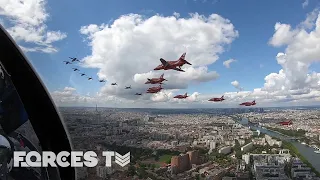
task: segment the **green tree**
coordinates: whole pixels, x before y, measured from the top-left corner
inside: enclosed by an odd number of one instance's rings
[[[237,150],[235,154],[236,158],[238,159],[242,159],[242,152],[239,150]]]
[[[167,159],[165,162],[166,164],[170,164],[171,163],[171,159]]]
[[[147,174],[147,173],[144,168],[140,167],[139,169],[138,167],[137,173],[138,171],[138,175],[140,179],[145,178],[146,178]]]
[[[160,157],[159,159],[159,155],[156,155],[154,159],[156,160],[154,161],[159,161]]]
[[[238,140],[235,140],[235,144],[234,148],[235,150],[239,150],[240,148],[240,144]]]
[[[130,176],[134,176],[136,173],[136,169],[134,165],[130,165],[128,168],[128,175]]]

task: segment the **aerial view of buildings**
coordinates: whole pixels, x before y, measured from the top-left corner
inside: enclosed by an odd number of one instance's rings
[[[309,145],[316,147],[320,134],[313,130],[318,126],[312,119],[318,118],[315,110],[293,110],[241,109],[231,111],[227,109],[212,109],[199,112],[185,112],[173,113],[168,110],[158,110],[128,109],[96,108],[60,108],[64,118],[74,146],[75,150],[92,150],[99,152],[110,150],[125,154],[130,150],[131,156],[131,163],[122,167],[113,162],[111,167],[105,167],[103,157],[99,157],[99,166],[94,168],[78,168],[78,179],[217,179],[284,179],[317,179],[319,165],[307,160],[290,143],[297,143],[306,148],[312,149],[313,157],[318,157],[313,147],[308,147],[308,143],[303,144],[305,139],[309,139]],[[299,132],[306,129],[300,139],[288,138],[287,132]],[[278,130],[278,137],[263,131],[268,130],[274,133]],[[294,123],[285,125],[280,123],[289,119]],[[303,117],[307,123],[299,123],[299,118]],[[276,112],[278,116],[272,116]]]

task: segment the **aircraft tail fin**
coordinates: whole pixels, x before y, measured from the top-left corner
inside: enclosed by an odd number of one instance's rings
[[[161,80],[164,76],[164,74],[163,74],[160,76]]]
[[[186,52],[184,53],[180,56],[179,60],[185,60]]]
[[[186,96],[187,96],[187,92],[183,95]]]

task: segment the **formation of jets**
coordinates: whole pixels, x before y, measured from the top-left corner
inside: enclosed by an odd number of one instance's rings
[[[215,97],[208,100],[209,101],[217,102],[221,102],[225,100],[224,97],[224,95],[219,98]],[[243,106],[252,106],[256,105],[255,99],[254,101],[250,102],[244,102],[238,105]]]
[[[80,60],[75,57],[69,57],[70,60],[71,58],[71,62],[69,61],[63,61],[66,65],[71,64],[73,64],[75,62],[80,62]],[[74,72],[80,71],[80,69],[76,68],[72,68]],[[81,77],[82,76],[88,76],[84,73],[79,73]],[[92,77],[88,77],[86,78],[90,81],[94,79]],[[100,82],[107,82],[104,80],[97,80]]]
[[[162,70],[173,70],[182,72],[186,72],[180,68],[186,64],[191,65],[193,65],[185,59],[187,53],[183,53],[179,58],[178,60],[170,61],[164,60],[166,59],[160,58],[160,60],[161,64],[154,68],[155,71]],[[159,84],[158,86],[154,86],[147,89],[145,93],[157,93],[164,89],[162,86],[164,81],[168,81],[168,80],[164,78],[164,74],[163,73],[160,77],[148,78],[145,84]],[[215,97],[208,100],[208,101],[215,102],[221,102],[225,100],[224,95],[220,96],[222,97]],[[71,64],[75,62],[80,62],[78,58],[73,57],[69,57],[70,60],[71,58],[71,62],[69,61],[62,61],[66,64]],[[180,99],[185,99],[190,96],[187,93],[174,96],[173,98]],[[238,105],[245,106],[252,106],[256,105],[255,99],[254,101],[250,102],[244,102]],[[127,86],[125,86],[125,89],[132,89],[131,85]],[[77,68],[72,68],[74,72],[75,71],[81,71]],[[143,94],[141,93],[135,93],[135,95],[140,96]],[[113,86],[117,86],[116,82],[110,84]],[[87,76],[85,73],[80,73],[81,76]],[[91,77],[87,77],[89,81],[94,79]],[[99,80],[99,82],[107,82],[104,80]]]
[[[157,66],[154,70],[174,70],[182,72],[186,72],[180,68],[186,64],[193,65],[186,60],[185,59],[186,53],[183,53],[178,60],[172,61],[167,61],[162,58],[160,58],[160,60],[161,64]],[[164,84],[163,81],[168,81],[164,78],[164,74],[163,74],[158,78],[147,78],[147,82],[144,84],[159,84],[159,86],[155,86],[148,88],[146,93],[157,93],[161,91],[163,89],[162,84]],[[179,95],[174,97],[174,98],[178,98],[180,99],[188,97],[189,96],[181,95]],[[183,98],[180,98],[181,97]]]

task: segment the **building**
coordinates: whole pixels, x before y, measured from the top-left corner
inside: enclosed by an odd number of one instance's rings
[[[172,172],[173,174],[177,174],[191,169],[191,166],[189,154],[181,154],[178,156],[173,156],[171,159],[171,164]]]
[[[230,146],[226,146],[228,147],[224,147],[220,149],[219,148],[219,153],[226,154],[227,154],[231,153],[232,147]]]
[[[250,177],[249,172],[238,172],[236,175],[236,179],[239,180],[246,180],[250,179]]]
[[[241,151],[246,152],[253,148],[253,142],[251,142],[241,147]]]
[[[247,118],[242,118],[241,122],[240,123],[244,125],[247,125],[249,121],[248,120]]]
[[[291,175],[293,178],[300,179],[306,178],[307,179],[317,179],[316,176],[316,174],[312,172],[310,167],[309,167],[300,160],[298,159],[296,159],[292,161]]]
[[[256,179],[263,180],[277,179],[278,180],[289,180],[285,173],[285,164],[290,161],[292,155],[288,154],[250,154],[252,158],[253,162],[253,171]]]
[[[242,158],[245,162],[247,164],[251,163],[250,162],[250,154],[244,154],[243,153]]]
[[[172,141],[171,144],[172,147],[176,147],[178,145],[178,141]]]
[[[210,141],[210,150],[212,150],[216,148],[216,142],[214,141]]]
[[[203,173],[205,174],[207,179],[217,180],[221,180],[224,176],[225,174],[225,170],[223,169],[213,169],[209,170],[210,171]]]
[[[190,162],[191,166],[192,164],[196,164],[196,165],[200,163],[199,154],[199,152],[197,151],[190,151],[186,153],[189,155]]]
[[[257,130],[253,132],[254,137],[255,136],[258,136],[262,133],[258,130]]]

